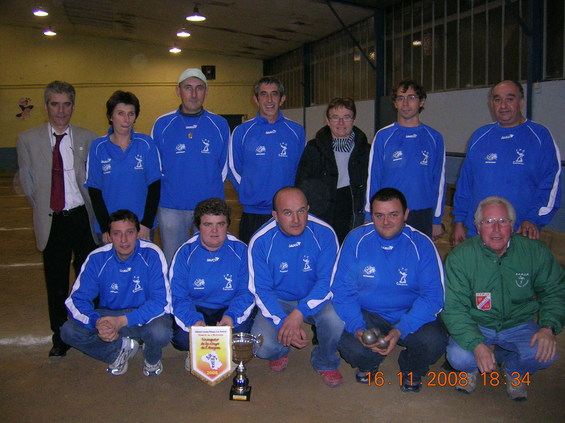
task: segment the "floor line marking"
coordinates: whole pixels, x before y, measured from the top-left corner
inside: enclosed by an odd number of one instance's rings
[[[27,335],[25,336],[21,336],[9,338],[0,338],[0,345],[7,345],[14,346],[12,345],[25,346],[30,346],[42,344],[47,344],[51,342],[52,338],[51,336],[38,337],[38,336]]]
[[[20,267],[35,266],[41,266],[44,264],[41,262],[37,262],[39,263],[23,263],[5,264],[0,264],[0,268]]]

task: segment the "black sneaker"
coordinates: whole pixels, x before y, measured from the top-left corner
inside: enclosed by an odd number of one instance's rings
[[[402,384],[400,387],[401,391],[408,393],[416,393],[420,391],[422,386],[421,377],[414,377],[410,378],[409,374],[403,373]]]
[[[369,376],[374,377],[375,373],[379,371],[377,367],[376,369],[367,371],[360,369],[356,370],[355,376],[356,382],[363,384],[369,384]]]

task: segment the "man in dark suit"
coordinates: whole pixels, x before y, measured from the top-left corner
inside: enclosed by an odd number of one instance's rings
[[[86,257],[96,246],[93,236],[91,223],[94,216],[88,192],[83,185],[85,180],[86,162],[90,144],[97,137],[94,132],[71,125],[70,120],[75,108],[75,88],[66,82],[54,81],[46,86],[44,96],[49,122],[24,132],[18,136],[17,149],[20,181],[24,192],[33,208],[33,220],[37,248],[43,252],[44,269],[47,291],[50,325],[53,332],[53,344],[48,357],[64,357],[70,347],[62,342],[60,336],[60,326],[68,319],[64,302],[69,292],[69,273],[71,261],[74,254],[73,267],[77,276]]]

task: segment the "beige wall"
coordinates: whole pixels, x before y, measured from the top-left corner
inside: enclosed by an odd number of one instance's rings
[[[108,124],[105,115],[105,102],[114,90],[121,89],[132,92],[140,98],[141,112],[136,127],[137,132],[149,133],[157,117],[178,107],[179,101],[175,93],[175,86],[179,75],[185,68],[206,65],[216,65],[216,80],[209,83],[209,95],[205,102],[205,108],[217,114],[248,114],[251,118],[256,112],[256,107],[252,100],[253,83],[262,75],[262,61],[217,55],[194,51],[184,51],[178,55],[172,55],[163,47],[130,42],[61,34],[53,38],[46,38],[41,31],[0,25],[0,37],[2,44],[0,51],[0,125],[1,130],[0,147],[15,147],[17,133],[46,122],[46,114],[43,109],[43,87],[52,80],[59,79],[72,83],[77,91],[77,106],[72,122],[77,125],[86,127],[101,135],[106,132]],[[21,120],[14,116],[21,111],[17,101],[23,97],[30,97],[34,108],[29,119]]]

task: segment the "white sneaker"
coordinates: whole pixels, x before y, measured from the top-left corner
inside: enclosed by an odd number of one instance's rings
[[[154,364],[149,364],[145,359],[144,361],[144,365],[143,372],[145,376],[157,376],[161,374],[163,370],[163,365],[161,360]]]
[[[468,394],[472,393],[476,388],[476,384],[478,373],[478,371],[476,371],[471,373],[467,373],[466,384],[456,384],[455,389],[460,392],[462,392]]]
[[[109,365],[106,371],[114,376],[121,375],[127,372],[128,368],[128,362],[130,358],[134,357],[139,347],[139,345],[137,341],[128,337],[122,337],[122,346],[119,354],[115,361]]]

